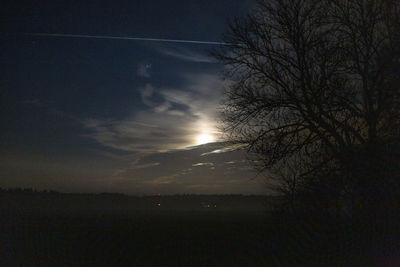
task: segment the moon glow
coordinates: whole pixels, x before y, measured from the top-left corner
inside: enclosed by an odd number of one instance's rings
[[[197,145],[199,145],[209,143],[214,141],[214,140],[213,136],[212,136],[208,134],[202,134],[198,135],[196,139],[197,141]]]

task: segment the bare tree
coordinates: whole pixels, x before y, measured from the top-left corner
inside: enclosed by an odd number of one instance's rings
[[[244,19],[233,21],[224,41],[232,44],[216,54],[226,67],[226,75],[233,83],[227,91],[222,113],[224,129],[230,140],[247,144],[249,150],[258,156],[259,167],[263,169],[286,168],[293,157],[301,157],[307,164],[298,169],[298,176],[315,179],[318,175],[335,181],[324,181],[328,184],[338,186],[337,194],[355,194],[356,188],[370,188],[382,185],[383,176],[398,184],[400,178],[396,172],[383,173],[383,165],[387,164],[389,158],[393,167],[399,163],[399,154],[392,147],[399,147],[400,125],[400,10],[396,0],[260,0],[251,14]],[[342,172],[338,178],[338,168]]]

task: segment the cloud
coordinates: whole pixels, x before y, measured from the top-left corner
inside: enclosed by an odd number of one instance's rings
[[[165,101],[165,102],[155,107],[154,106],[154,111],[157,113],[161,113],[167,111],[171,108],[172,104],[169,102]],[[177,114],[171,110],[168,114],[172,115]]]
[[[157,99],[157,95],[159,99],[159,94],[156,93],[154,86],[148,83],[144,87],[140,87],[139,90],[143,104],[153,109],[154,112],[159,113],[167,111],[172,107],[172,105],[169,101]]]
[[[264,194],[269,192],[266,189],[264,180],[260,177],[256,178],[257,174],[245,159],[246,155],[244,150],[227,151],[226,153],[210,154],[202,156],[205,152],[223,148],[225,143],[211,143],[209,144],[201,145],[187,149],[147,154],[137,159],[133,165],[116,174],[113,179],[115,182],[115,186],[124,186],[128,188],[133,188],[145,194],[154,194],[158,193],[167,194],[184,193],[207,194],[217,194],[221,193],[226,194],[234,193],[247,194]]]
[[[186,114],[182,111],[176,110],[168,110],[168,114],[174,116],[183,116]]]
[[[218,103],[225,83],[216,74],[182,74],[182,84],[176,88],[163,87],[159,88],[149,83],[138,89],[142,101],[148,108],[135,112],[121,119],[104,119],[100,118],[83,120],[83,125],[89,131],[85,136],[91,138],[106,147],[133,152],[151,152],[173,150],[196,145],[196,136],[206,133],[216,137],[220,134],[217,129]]]
[[[83,122],[84,126],[89,132],[86,136],[96,141],[103,146],[115,149],[134,152],[151,152],[171,150],[181,148],[191,144],[193,137],[193,126],[191,122],[196,120],[196,117],[187,115],[183,116],[175,116],[167,113],[157,114],[152,111],[147,112],[143,111],[132,115],[121,120],[108,120],[90,119]]]
[[[151,76],[150,71],[152,67],[152,65],[151,63],[141,62],[143,63],[139,63],[137,68],[137,72],[136,72],[138,76],[148,78],[152,77]]]
[[[180,60],[181,60],[200,63],[216,63],[215,59],[202,53],[197,51],[180,48],[176,48],[173,50],[171,49],[162,48],[158,49],[158,52],[164,55],[176,58]]]
[[[201,156],[205,156],[211,154],[215,154],[224,153],[228,152],[242,149],[248,145],[245,144],[236,144],[232,145],[227,145],[221,148],[213,150],[213,151],[208,152],[201,154]],[[229,163],[231,163],[230,161]]]
[[[133,169],[141,169],[148,168],[160,165],[160,163],[158,162],[153,162],[155,163],[150,163],[139,165],[135,164],[133,167]]]
[[[140,93],[142,102],[147,105],[147,106],[152,107],[156,105],[157,104],[153,102],[152,99],[154,92],[154,88],[151,84],[147,83],[144,87],[141,87],[138,89]]]
[[[210,167],[214,166],[214,163],[210,162],[202,162],[198,163],[192,164],[193,167],[197,167],[202,166]]]
[[[201,128],[208,128],[208,131],[216,135],[219,135],[217,123],[219,119],[219,111],[218,109],[224,88],[229,85],[230,81],[222,80],[219,75],[215,74],[201,73],[203,74],[183,74],[182,77],[183,85],[179,88],[160,88],[159,93],[165,101],[186,107],[186,113],[189,113],[199,117],[199,120],[204,122]],[[174,114],[181,114],[179,111]]]
[[[119,119],[106,119],[98,118],[85,120],[83,123],[87,132],[85,136],[108,148],[133,153],[131,164],[115,171],[112,177],[114,191],[129,190],[146,194],[167,193],[249,193],[262,193],[265,189],[262,181],[252,182],[255,174],[245,161],[246,153],[241,146],[235,146],[220,142],[210,143],[203,145],[197,145],[197,136],[206,133],[216,137],[220,134],[217,127],[218,113],[218,108],[222,93],[229,82],[221,79],[216,73],[184,73],[179,74],[177,86],[158,86],[154,83],[149,83],[137,88],[142,102],[146,108],[138,110],[133,110],[131,114]]]

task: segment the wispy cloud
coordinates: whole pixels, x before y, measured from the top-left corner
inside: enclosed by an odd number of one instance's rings
[[[236,144],[232,145],[228,145],[218,149],[212,150],[212,151],[201,154],[201,156],[204,156],[212,154],[217,154],[229,152],[242,149],[248,145],[245,144]],[[229,163],[235,163],[233,162],[226,162]]]
[[[146,108],[139,110],[133,110],[131,114],[119,119],[106,119],[100,118],[84,120],[83,124],[88,132],[85,136],[90,138],[105,147],[133,153],[131,164],[114,172],[112,179],[113,188],[119,191],[126,188],[135,188],[130,190],[147,194],[184,192],[189,193],[260,193],[264,191],[260,181],[249,183],[249,179],[253,177],[254,173],[243,159],[247,158],[241,146],[234,146],[221,142],[210,143],[203,145],[197,145],[197,137],[205,132],[217,136],[218,107],[224,87],[230,83],[223,80],[215,73],[187,73],[180,73],[178,86],[158,86],[154,83],[148,83],[134,89],[138,90],[140,99]]]
[[[195,145],[197,136],[205,132],[217,136],[219,133],[217,129],[218,104],[224,83],[217,75],[207,74],[183,74],[182,79],[182,85],[176,88],[158,88],[149,83],[143,86],[138,88],[139,93],[142,101],[148,108],[143,110],[134,112],[129,116],[118,120],[102,119],[88,119],[83,122],[84,126],[90,132],[84,136],[88,136],[104,146],[126,151],[147,152],[163,151],[182,148]]]
[[[139,63],[137,69],[137,75],[141,77],[150,78],[151,76],[150,71],[152,67],[152,64],[147,62],[141,62],[143,63]]]
[[[202,162],[198,163],[192,164],[193,167],[197,167],[202,166],[210,167],[214,166],[214,163],[210,162]]]
[[[180,192],[201,194],[205,193],[209,194],[220,193],[267,193],[263,178],[255,179],[256,173],[245,159],[245,152],[241,150],[230,151],[225,153],[211,154],[203,156],[204,152],[223,148],[224,143],[213,143],[198,146],[191,149],[177,150],[167,152],[151,153],[140,157],[134,164],[123,171],[116,173],[114,178],[115,186],[122,186],[134,188],[139,191],[149,194],[153,194],[157,193],[168,194]],[[228,164],[225,162],[235,162],[235,164]]]
[[[202,63],[215,63],[216,61],[215,59],[209,56],[204,52],[202,53],[197,51],[180,48],[171,49],[163,48],[158,49],[158,50],[161,54],[179,59],[180,60]]]
[[[152,101],[152,99],[154,92],[154,87],[149,83],[148,83],[143,87],[138,88],[138,89],[140,93],[142,102],[147,105],[147,106],[152,107],[156,105],[156,103]]]
[[[136,169],[141,169],[153,167],[160,165],[160,163],[158,162],[153,162],[155,163],[150,163],[139,165],[136,164],[131,168]]]
[[[85,136],[93,139],[102,145],[110,148],[134,152],[150,152],[171,150],[184,147],[192,142],[192,130],[193,126],[189,123],[187,116],[175,116],[164,113],[158,115],[151,111],[149,112],[140,112],[121,120],[95,120],[91,119],[83,122],[85,127],[89,132]]]

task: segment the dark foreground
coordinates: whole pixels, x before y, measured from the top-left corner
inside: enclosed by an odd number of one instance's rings
[[[321,223],[312,222],[304,223],[282,219],[258,210],[213,210],[207,209],[174,211],[157,209],[139,210],[117,209],[104,211],[100,209],[52,210],[35,207],[26,208],[15,209],[6,208],[1,210],[0,256],[1,266],[161,266],[297,266],[301,265],[326,266],[396,266],[400,261],[399,244],[394,233],[395,226],[388,224],[372,231],[361,222],[344,225],[332,221]]]
[[[263,243],[261,239],[262,227],[262,217],[254,214],[236,214],[222,213],[214,214],[207,212],[168,212],[163,211],[149,213],[143,212],[136,214],[83,214],[74,216],[21,214],[12,218],[2,226],[1,245],[3,264],[8,265],[26,264],[49,265],[79,265],[83,266],[94,265],[118,266],[122,265],[133,266],[243,266],[250,264],[259,265],[265,264],[263,257]]]

